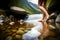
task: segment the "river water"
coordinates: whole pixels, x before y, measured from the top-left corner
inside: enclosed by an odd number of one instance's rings
[[[4,22],[2,22],[6,20],[5,18],[5,20],[1,18],[0,19],[0,40],[60,40],[60,23],[56,23],[50,22],[52,23],[48,22],[39,22],[37,21],[42,19],[42,14],[32,14],[34,15],[29,15],[28,19],[24,21],[26,23],[22,25],[18,22],[16,21],[10,21],[12,20]],[[1,17],[1,16],[0,15],[0,17]],[[4,16],[3,15],[3,17],[4,17]],[[2,20],[1,21],[1,19],[2,19]],[[12,24],[14,25],[11,25]]]

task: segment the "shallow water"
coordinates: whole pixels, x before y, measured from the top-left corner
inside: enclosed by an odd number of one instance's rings
[[[18,21],[13,19],[11,21],[11,18],[6,18],[2,17],[5,19],[0,19],[0,40],[24,40],[22,39],[27,40],[59,40],[60,38],[60,23],[56,23],[50,22],[52,23],[42,22],[38,22],[38,20],[41,20],[42,16],[42,14],[33,14],[35,15],[30,15],[28,19],[25,21],[23,25],[21,25]],[[40,17],[40,15],[41,15],[41,16]],[[8,19],[10,20],[7,20]],[[3,23],[3,21],[4,21],[4,22]],[[12,25],[11,26],[11,24],[12,24]]]

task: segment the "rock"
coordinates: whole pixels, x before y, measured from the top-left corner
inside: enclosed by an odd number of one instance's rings
[[[11,22],[8,24],[13,25],[14,25],[14,22]]]
[[[22,36],[20,35],[16,35],[15,38],[18,39],[22,39]]]
[[[16,33],[21,35],[24,34],[24,31],[20,30],[19,29]]]
[[[4,22],[2,21],[4,20],[0,20],[0,23]]]
[[[53,19],[49,19],[48,22],[55,22],[55,20]]]
[[[0,15],[0,25],[3,25],[4,20],[3,20],[5,16],[4,15]]]
[[[20,20],[20,24],[23,25],[24,24],[24,20]]]
[[[55,23],[56,25],[56,27],[60,33],[60,23]]]
[[[8,29],[7,29],[4,31],[9,33],[12,32]]]
[[[17,30],[23,30],[24,32],[25,28],[22,27]]]
[[[14,33],[18,30],[15,29],[10,30]]]
[[[5,39],[8,40],[12,40],[12,36],[9,36]]]
[[[3,25],[3,21],[5,20],[0,20],[0,25]]]
[[[60,14],[59,14],[56,19],[55,22],[60,22]]]
[[[50,15],[48,22],[55,22],[56,18],[58,15],[59,14],[58,11],[56,12],[54,12],[51,14]]]
[[[13,33],[12,36],[16,36],[16,33]]]
[[[0,15],[0,19],[3,19],[5,16],[4,15]]]
[[[30,30],[24,30],[25,34],[26,33]]]

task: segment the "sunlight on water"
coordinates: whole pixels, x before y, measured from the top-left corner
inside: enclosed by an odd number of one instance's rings
[[[41,23],[37,21],[42,19],[42,14],[31,14],[33,15],[29,15],[29,17],[26,21],[26,22],[33,23],[35,26],[29,31],[23,35],[23,39],[26,40],[38,40],[38,36],[42,34],[38,31],[41,30],[42,30],[43,27]]]
[[[5,17],[1,16],[0,17],[1,17],[0,22],[0,30],[1,34],[0,35],[0,39],[4,40],[4,38],[7,40],[12,40],[13,38],[13,40],[17,39],[16,40],[20,39],[18,40],[24,40],[22,39],[27,40],[42,40],[40,39],[46,40],[44,39],[49,40],[55,40],[55,39],[59,40],[60,36],[60,23],[53,23],[41,22],[37,22],[42,19],[42,14],[31,14],[33,15],[29,15],[28,19],[24,21],[24,23],[25,24],[21,25],[20,22],[16,21],[13,22],[9,17],[8,20],[9,18],[8,22],[7,19]],[[4,18],[7,20],[3,20]],[[4,37],[3,35],[4,33]],[[10,20],[12,21],[9,21]],[[43,28],[44,28],[44,29],[43,30]],[[56,30],[57,29],[59,30]],[[42,31],[43,31],[43,32],[42,33]],[[2,19],[2,18],[3,18],[3,19]],[[12,39],[11,39],[11,38],[12,38]]]

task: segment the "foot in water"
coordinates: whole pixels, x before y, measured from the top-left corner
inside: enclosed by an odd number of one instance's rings
[[[46,22],[47,22],[49,18],[49,14],[46,18]]]
[[[46,19],[39,20],[39,22],[47,22],[49,18],[49,14],[46,18]]]

